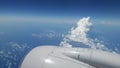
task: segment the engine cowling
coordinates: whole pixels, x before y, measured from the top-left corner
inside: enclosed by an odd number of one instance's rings
[[[33,49],[27,54],[22,63],[20,66],[20,68],[98,68],[96,67],[103,68],[120,68],[120,59],[119,61],[120,55],[116,54],[113,54],[108,52],[97,50],[95,50],[87,48],[68,48],[53,46],[40,46],[38,47],[37,47]]]

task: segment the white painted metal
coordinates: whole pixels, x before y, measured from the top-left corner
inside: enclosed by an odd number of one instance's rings
[[[120,55],[116,54],[114,54],[107,52],[98,50],[94,50],[86,48],[67,48],[52,46],[40,46],[38,47],[37,47],[30,51],[26,56],[23,61],[20,67],[21,68],[120,68]]]

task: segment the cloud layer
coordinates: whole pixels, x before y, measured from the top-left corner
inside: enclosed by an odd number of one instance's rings
[[[0,23],[5,22],[38,22],[51,23],[71,23],[76,22],[76,19],[66,18],[61,17],[61,18],[56,17],[52,16],[54,17],[44,16],[19,16],[15,15],[17,16],[0,16]]]
[[[17,64],[19,60],[20,62],[21,57],[24,55],[26,50],[29,49],[29,45],[28,47],[27,43],[21,44],[19,44],[15,42],[8,42],[7,45],[4,46],[0,51],[0,56],[1,64],[0,62],[1,66],[0,67],[3,68],[6,66],[8,67],[6,68],[13,68],[11,67],[16,68],[18,67]],[[6,49],[6,47],[7,47],[7,48]]]

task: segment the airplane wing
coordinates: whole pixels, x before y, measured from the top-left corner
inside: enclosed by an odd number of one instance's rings
[[[27,54],[22,63],[20,66],[20,68],[114,68],[112,67],[116,68],[120,68],[120,63],[119,65],[120,61],[118,60],[115,59],[119,59],[120,57],[119,55],[114,56],[110,56],[113,55],[106,52],[98,51],[93,52],[95,51],[92,50],[87,48],[88,49],[82,48],[67,48],[52,46],[40,46],[38,47],[37,47],[32,50]],[[101,55],[101,54],[104,55],[104,54],[106,55],[107,53],[107,56],[115,58],[112,62],[111,64],[111,59],[109,62],[109,59],[105,58],[97,57]],[[92,55],[92,54],[96,54],[97,56]],[[104,61],[106,62],[103,62]]]

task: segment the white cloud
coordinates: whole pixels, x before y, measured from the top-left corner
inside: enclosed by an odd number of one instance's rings
[[[91,48],[98,49],[106,49],[107,51],[107,48],[103,45],[105,44],[101,44],[101,40],[100,42],[97,38],[95,40],[91,38],[88,37],[90,36],[86,33],[90,30],[91,25],[92,27],[92,22],[90,22],[90,17],[88,17],[80,19],[77,23],[77,27],[71,29],[67,35],[65,36],[63,40],[60,44],[60,46],[65,46],[66,47],[73,46],[68,42],[77,42],[82,43],[91,47]]]
[[[32,33],[32,36],[35,37],[41,38],[42,37],[41,34],[38,34]]]
[[[51,38],[55,37],[55,33],[49,33],[45,35],[49,38]]]
[[[40,33],[32,33],[33,38],[34,37],[41,38],[45,37],[50,38],[59,37],[63,37],[63,34],[58,33],[54,32],[56,31],[50,30],[48,31],[47,31]]]
[[[39,33],[41,34],[32,33],[32,36],[35,37],[39,38],[46,37],[51,38],[56,37],[56,33],[52,33],[51,32],[47,33]]]
[[[16,51],[14,50],[19,50],[23,51],[27,48],[29,48],[29,46],[25,43],[21,45],[15,42],[9,42],[9,43],[11,47],[12,48],[14,48],[11,50]]]
[[[30,47],[25,43],[23,44],[19,44],[15,42],[8,42],[6,46],[3,46],[5,47],[1,49],[0,52],[0,57],[2,58],[1,61],[1,62],[5,62],[5,63],[1,65],[4,66],[4,65],[9,67],[7,68],[12,68],[12,66],[16,66],[17,62],[18,61],[19,61],[18,57],[23,55],[24,53],[22,52],[26,51],[24,50]],[[11,62],[11,60],[12,60],[12,61]]]
[[[72,45],[70,44],[65,40],[61,42],[60,45],[62,47],[72,47]]]

